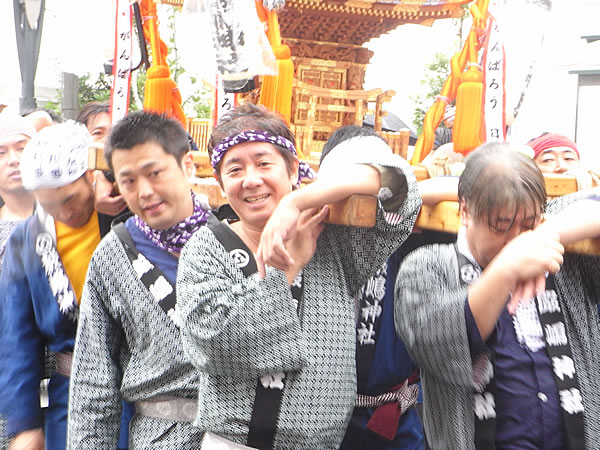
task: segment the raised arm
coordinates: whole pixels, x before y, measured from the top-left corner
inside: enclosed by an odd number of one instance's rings
[[[297,211],[302,208],[328,203],[342,199],[352,194],[362,194],[377,195],[379,200],[378,204],[376,225],[372,228],[364,228],[327,225],[320,239],[328,241],[341,260],[351,295],[356,294],[362,285],[387,259],[401,244],[411,232],[420,208],[421,201],[417,188],[415,176],[407,162],[390,152],[373,156],[366,152],[363,160],[352,163],[338,164],[320,173],[317,181],[289,195],[290,199],[285,202],[276,210],[263,231],[259,258],[263,264],[275,265],[265,255],[285,255],[285,243],[291,234],[295,221],[286,218],[289,211]],[[270,244],[270,250],[266,248],[265,242]],[[281,225],[283,220],[288,225]]]
[[[527,300],[534,296],[536,292],[544,289],[546,272],[557,273],[563,261],[564,247],[560,244],[558,233],[541,230],[524,232],[507,244],[490,263],[485,269],[478,281],[471,286],[468,293],[468,303],[483,341],[487,340],[495,328],[498,319],[510,298],[511,294],[515,294],[520,283],[534,281],[526,291],[519,294],[519,301],[523,299]]]
[[[423,205],[429,206],[433,206],[442,201],[458,201],[458,177],[450,176],[440,176],[426,179],[418,182],[418,187],[422,200]]]
[[[558,233],[560,237],[560,242],[565,245],[584,239],[594,238],[600,236],[600,201],[589,199],[582,199],[567,206],[561,211],[546,216],[545,220],[539,227],[539,229],[546,229]]]
[[[287,195],[281,201],[263,230],[259,247],[256,254],[258,267],[261,276],[265,276],[265,263],[286,272],[297,263],[290,251],[289,245],[297,231],[297,226],[301,213],[309,209],[318,208],[344,199],[354,194],[377,195],[381,187],[380,174],[378,170],[370,166],[353,164],[348,166],[344,172],[333,171],[326,176],[322,176],[312,183]]]

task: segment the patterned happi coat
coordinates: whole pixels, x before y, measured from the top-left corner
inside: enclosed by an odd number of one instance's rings
[[[274,443],[276,449],[338,449],[352,413],[356,395],[355,348],[356,333],[354,298],[367,279],[379,270],[390,255],[407,238],[421,206],[414,175],[406,162],[391,157],[391,161],[376,164],[397,168],[398,177],[406,179],[407,195],[397,212],[400,219],[389,223],[380,204],[375,228],[369,229],[327,225],[319,238],[315,254],[303,271],[303,297],[297,311],[285,274],[271,268],[263,280],[256,274],[246,278],[233,259],[208,228],[201,229],[183,249],[178,271],[177,291],[185,350],[190,359],[202,373],[198,394],[200,401],[195,424],[202,430],[208,430],[240,443],[246,443],[257,381],[278,372],[287,372]],[[281,383],[268,383],[274,388]]]
[[[395,321],[397,330],[414,360],[420,366],[424,400],[424,424],[428,441],[432,448],[449,449],[474,449],[475,416],[473,407],[474,379],[465,319],[465,301],[468,287],[459,280],[457,256],[453,245],[432,245],[415,250],[403,261],[396,283]],[[555,276],[556,289],[575,363],[584,407],[584,424],[586,448],[597,449],[600,436],[600,328],[598,313],[598,304],[600,297],[600,257],[566,254],[561,269]],[[545,211],[551,213],[557,212],[577,198],[584,198],[589,194],[581,192],[551,201]]]
[[[185,357],[177,327],[158,304],[154,297],[138,277],[117,235],[112,230],[98,246],[91,260],[82,297],[78,334],[73,363],[69,408],[68,449],[112,449],[116,447],[122,398],[130,402],[145,400],[160,395],[188,398],[197,398],[198,373]],[[136,415],[130,422],[129,449],[198,449],[203,433],[189,423]]]
[[[15,228],[6,246],[0,281],[0,382],[0,414],[7,418],[7,433],[15,434],[25,430],[41,427],[45,428],[47,449],[64,448],[66,436],[66,422],[68,391],[68,378],[57,374],[53,375],[48,386],[49,394],[49,406],[42,410],[40,406],[40,381],[45,377],[44,362],[45,348],[52,352],[70,352],[73,348],[77,325],[78,309],[77,300],[56,249],[53,219],[38,207],[35,214]]]

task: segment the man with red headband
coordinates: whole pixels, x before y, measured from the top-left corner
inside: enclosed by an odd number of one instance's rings
[[[543,173],[564,173],[579,168],[580,162],[580,156],[576,143],[564,136],[553,133],[544,133],[541,135],[531,140],[526,144],[534,150],[534,160]]]

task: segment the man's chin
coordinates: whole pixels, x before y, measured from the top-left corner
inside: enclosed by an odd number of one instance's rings
[[[31,192],[25,189],[20,181],[10,181],[4,185],[3,189],[0,189],[3,191],[9,194],[18,195],[23,195]],[[33,193],[30,194],[33,196]]]
[[[146,224],[151,228],[154,230],[158,231],[162,231],[167,229],[171,226],[167,221],[163,220],[159,220],[153,219],[155,220],[149,219],[151,220],[145,220]]]

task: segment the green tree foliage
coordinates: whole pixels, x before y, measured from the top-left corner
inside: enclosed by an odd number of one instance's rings
[[[167,44],[168,48],[167,63],[170,69],[172,78],[177,84],[186,82],[191,88],[191,94],[182,99],[182,106],[187,117],[208,119],[211,114],[211,107],[212,91],[200,80],[186,72],[185,68],[182,65],[178,51],[177,41],[176,14],[179,8],[172,6],[169,10],[169,14],[167,18],[168,40]]]
[[[421,80],[421,85],[426,86],[428,90],[426,94],[410,97],[417,105],[413,114],[413,123],[417,131],[417,135],[422,133],[423,121],[426,113],[433,103],[436,96],[440,94],[444,83],[450,72],[450,57],[441,53],[435,53],[433,61],[425,66],[425,72],[424,79]]]
[[[182,65],[177,51],[175,19],[177,7],[170,7],[167,19],[168,37],[167,42],[168,52],[167,61],[172,77],[176,83],[186,80],[192,87],[192,93],[181,100],[186,116],[196,118],[210,118],[212,92],[202,81],[188,74]],[[110,95],[112,84],[112,75],[100,73],[93,77],[89,73],[79,78],[79,106],[81,107],[87,103],[93,101],[106,102],[110,101]],[[129,110],[134,111],[139,109],[138,105],[143,104],[146,73],[141,67],[132,79],[136,84],[131,90]],[[49,102],[44,106],[60,114],[61,110],[62,92],[57,90],[57,96],[54,101]]]
[[[413,123],[419,135],[422,133],[423,123],[425,115],[434,102],[436,96],[440,94],[443,86],[450,73],[450,60],[454,52],[450,55],[446,55],[438,52],[434,56],[432,61],[425,66],[425,75],[420,84],[427,87],[427,94],[412,96],[411,98],[417,105],[413,114]],[[470,27],[469,14],[469,3],[461,6],[463,13],[461,17],[453,20],[453,25],[456,30],[456,37],[455,52],[463,47],[465,35],[465,28]],[[439,125],[444,128],[443,122]]]
[[[79,104],[80,108],[86,104],[93,101],[102,102],[106,102],[110,101],[110,93],[112,85],[112,76],[100,72],[94,82],[91,79],[91,75],[89,73],[79,78]]]

